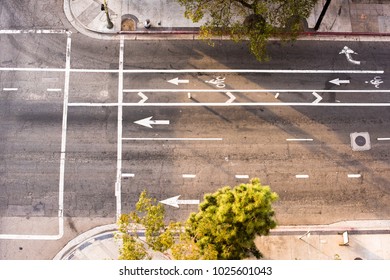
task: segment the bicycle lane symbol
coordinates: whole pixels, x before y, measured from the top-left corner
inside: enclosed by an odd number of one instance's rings
[[[219,76],[214,79],[208,80],[210,81],[204,81],[207,83],[212,84],[219,88],[225,88],[226,84],[225,86],[225,77],[221,77]]]
[[[364,82],[367,84],[369,83],[375,86],[375,88],[379,88],[380,84],[384,83],[383,82],[383,81],[380,76],[375,76],[372,80]]]

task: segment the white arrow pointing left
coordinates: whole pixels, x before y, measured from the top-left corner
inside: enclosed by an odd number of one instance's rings
[[[152,125],[152,124],[157,125],[169,125],[170,123],[170,121],[168,120],[151,120],[153,116],[152,116],[150,117],[136,121],[133,122],[135,123],[146,127],[153,128]]]
[[[179,200],[180,195],[173,197],[160,201],[160,203],[161,203],[178,208],[179,208],[179,204],[198,204],[201,202],[198,200]]]
[[[170,83],[177,85],[179,85],[180,82],[180,84],[183,83],[189,83],[189,80],[182,80],[177,77],[178,78],[175,78],[167,81]]]
[[[336,79],[334,79],[330,81],[329,82],[339,86],[341,84],[349,84],[350,82],[350,80],[341,80],[338,78]]]

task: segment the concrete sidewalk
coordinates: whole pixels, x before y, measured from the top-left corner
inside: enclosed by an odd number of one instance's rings
[[[390,260],[390,220],[365,220],[363,221],[345,221],[329,225],[307,226],[281,226],[271,231],[270,236],[263,236],[257,239],[256,243],[258,247],[263,254],[265,259],[276,260],[330,260],[334,259],[351,260],[358,258],[366,260]],[[119,247],[118,242],[113,238],[116,231],[116,225],[112,224],[95,228],[80,235],[69,243],[55,256],[54,260],[93,260],[118,259],[119,253]],[[154,253],[152,259],[169,259],[164,254]],[[348,243],[345,245],[345,236],[344,232],[348,232]]]
[[[121,32],[131,35],[135,38],[147,34],[169,34],[171,39],[175,36],[186,34],[196,34],[199,27],[203,22],[194,23],[184,17],[184,9],[174,0],[151,0],[147,1],[131,0],[120,0],[116,1],[108,0],[109,16],[114,25],[112,29],[107,29],[107,18],[105,12],[101,10],[102,0],[64,0],[64,11],[71,24],[81,33],[95,38],[106,39],[114,37]],[[313,34],[330,33],[335,36],[348,34],[371,35],[379,36],[390,35],[390,2],[382,0],[332,0],[318,30],[312,32]],[[326,0],[319,0],[311,15],[307,20],[309,28],[314,28],[319,18]],[[151,28],[145,28],[144,24],[146,20],[150,21]]]

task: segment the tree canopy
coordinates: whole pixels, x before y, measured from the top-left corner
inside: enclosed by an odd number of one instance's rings
[[[205,22],[201,27],[201,37],[208,39],[217,36],[227,35],[237,42],[245,39],[249,39],[249,46],[250,50],[258,60],[262,60],[267,59],[266,48],[266,43],[271,36],[280,37],[287,39],[294,39],[302,28],[302,20],[307,18],[318,0],[177,0],[185,9],[185,16],[194,22],[198,22],[203,19]]]
[[[180,225],[181,224],[172,222],[166,225],[164,221],[165,215],[165,210],[162,204],[157,203],[156,199],[151,199],[145,190],[140,195],[138,202],[136,204],[136,210],[126,214],[122,214],[117,222],[118,226],[118,233],[117,238],[123,241],[120,250],[120,254],[119,259],[128,260],[133,260],[150,259],[151,257],[147,249],[162,252],[164,252],[171,248],[175,240],[174,235]],[[145,242],[141,242],[138,232],[141,229],[145,230]]]
[[[269,186],[261,186],[259,179],[253,179],[247,184],[242,184],[233,188],[225,187],[212,194],[205,195],[204,200],[200,205],[198,213],[193,213],[188,220],[185,227],[186,233],[189,237],[197,246],[203,259],[217,259],[221,260],[236,259],[243,259],[252,255],[257,258],[261,258],[261,254],[256,247],[254,242],[256,235],[267,235],[270,229],[277,227],[274,218],[274,212],[272,208],[272,203],[278,199],[277,193],[271,192]]]
[[[267,235],[271,229],[276,227],[272,205],[278,198],[277,194],[271,191],[269,186],[262,186],[256,177],[246,184],[241,184],[233,188],[229,187],[223,187],[214,193],[205,195],[203,201],[199,206],[199,211],[191,215],[184,224],[172,222],[165,226],[164,219],[165,213],[163,205],[150,198],[146,192],[141,193],[139,200],[136,205],[136,210],[128,214],[122,214],[118,222],[119,228],[119,236],[123,242],[120,252],[120,259],[145,259],[150,258],[147,249],[163,252],[170,255],[175,259],[186,260],[218,260],[243,259],[252,256],[261,259],[261,254],[255,245],[254,241],[257,235]],[[138,234],[141,225],[145,231],[145,245],[140,240]]]

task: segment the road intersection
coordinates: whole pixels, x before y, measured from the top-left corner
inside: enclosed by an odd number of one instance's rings
[[[2,53],[2,61],[10,61],[1,67],[2,111],[30,108],[32,100],[54,104],[36,104],[56,108],[52,115],[56,120],[46,131],[53,129],[53,134],[45,134],[40,131],[44,125],[34,126],[40,118],[46,118],[43,110],[34,120],[34,112],[30,109],[25,117],[40,137],[32,141],[27,133],[19,140],[17,148],[26,151],[29,158],[46,139],[53,139],[53,152],[58,171],[39,170],[50,179],[50,194],[56,193],[57,202],[35,198],[33,207],[46,206],[38,215],[58,217],[58,232],[53,234],[33,234],[13,232],[0,232],[0,239],[36,239],[45,240],[60,239],[64,231],[64,217],[79,215],[112,215],[114,210],[116,217],[132,208],[141,190],[146,189],[159,200],[174,206],[167,211],[169,216],[179,219],[187,216],[205,193],[213,191],[222,184],[244,182],[254,176],[260,177],[280,194],[282,202],[278,206],[282,223],[305,221],[313,223],[307,216],[312,215],[320,222],[328,222],[332,207],[340,207],[340,219],[363,217],[382,208],[376,215],[386,215],[385,208],[389,194],[381,196],[389,179],[388,150],[389,139],[387,109],[390,105],[389,88],[386,82],[387,69],[381,69],[363,60],[358,65],[356,53],[334,45],[333,52],[343,67],[321,67],[289,69],[214,68],[210,67],[165,69],[160,67],[131,68],[127,48],[134,50],[123,37],[118,41],[109,43],[114,52],[104,67],[76,67],[81,64],[79,50],[73,47],[73,34],[62,30],[2,30],[0,34],[1,43],[6,50],[18,46],[13,52]],[[19,123],[20,116],[16,115],[14,119],[0,121],[1,127],[10,129],[5,134],[7,164],[2,165],[5,175],[3,185],[21,185],[16,177],[22,171],[12,171],[9,166],[19,162],[12,155],[16,150],[8,143],[22,134],[11,126],[25,126]],[[351,151],[349,135],[359,129],[369,129],[374,152],[357,154]],[[31,192],[27,186],[20,189],[20,197],[11,203],[12,187],[0,194],[8,206],[2,212],[3,216],[22,215],[25,210],[31,212],[28,207],[16,208],[11,205],[32,203],[22,200]],[[37,39],[36,53],[29,53],[17,42],[31,39],[30,48]],[[360,208],[360,213],[350,212],[355,207]],[[326,183],[330,185],[322,189],[316,188]],[[295,205],[303,200],[308,205]],[[45,59],[45,53],[51,58],[57,55],[55,59]],[[41,41],[48,41],[43,50]],[[56,188],[51,187],[56,177]],[[32,183],[40,186],[40,180]],[[295,214],[301,210],[302,216]]]

